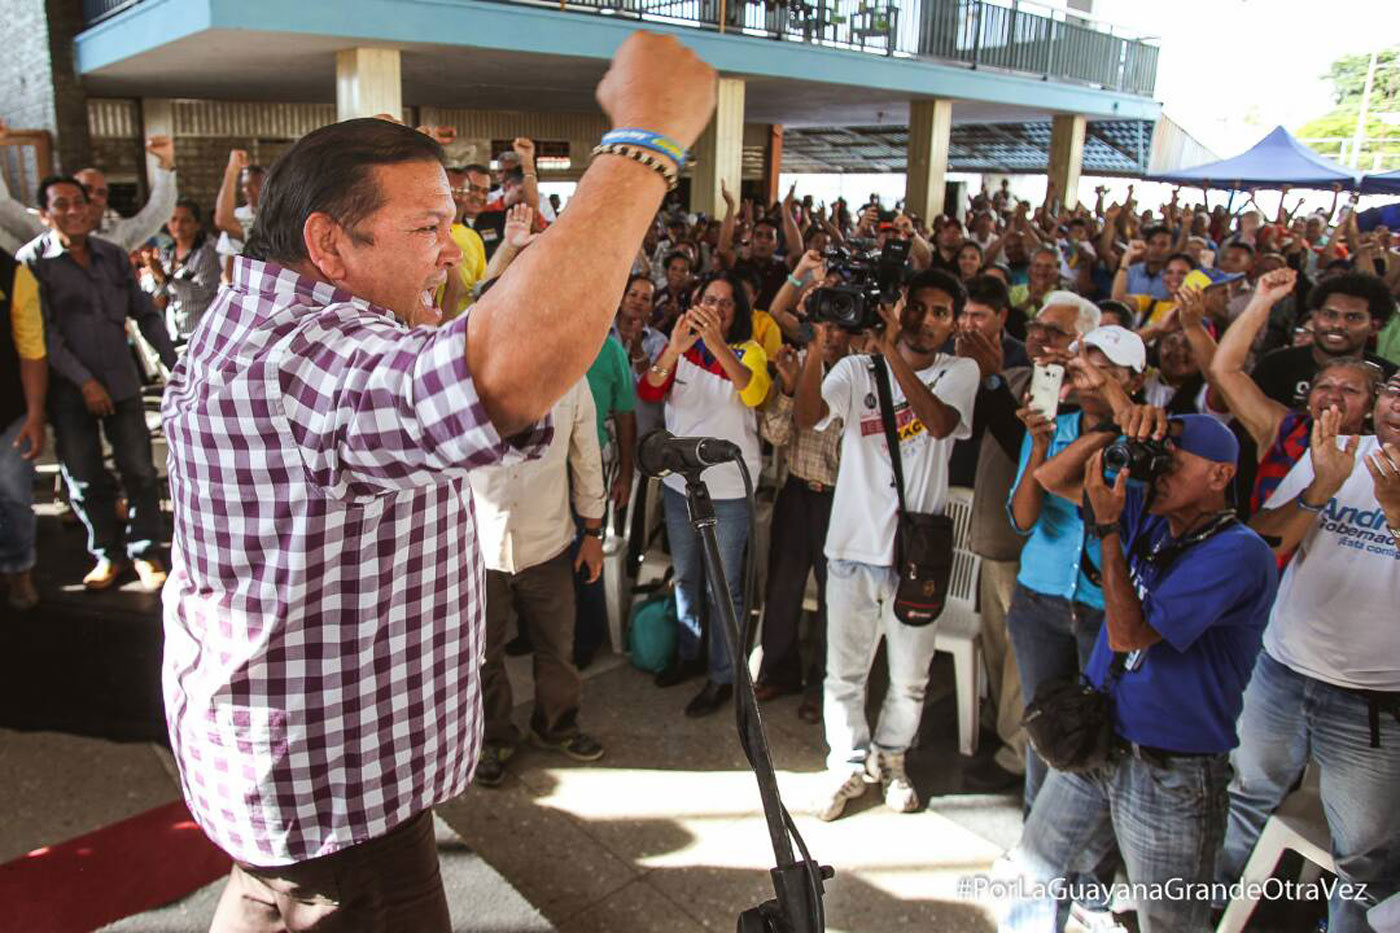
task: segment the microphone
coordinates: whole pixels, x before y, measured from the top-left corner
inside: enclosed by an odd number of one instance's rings
[[[663,428],[651,431],[640,442],[637,454],[637,465],[643,475],[650,477],[662,477],[672,473],[688,473],[700,471],[711,466],[739,459],[743,455],[738,445],[721,439],[704,437],[676,437]]]

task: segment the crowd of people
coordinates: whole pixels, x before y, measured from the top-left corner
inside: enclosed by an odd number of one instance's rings
[[[1349,207],[1299,216],[1201,203],[1078,203],[1054,189],[1035,207],[1001,185],[931,218],[879,202],[818,204],[794,188],[774,204],[724,193],[724,217],[687,214],[676,202],[627,208],[629,178],[580,192],[564,207],[541,200],[532,142],[520,138],[495,164],[443,165],[452,129],[369,120],[318,130],[267,172],[234,150],[212,212],[178,195],[170,140],[150,141],[159,163],[150,204],[132,219],[108,217],[105,178],[95,168],[43,180],[33,214],[0,191],[0,227],[19,247],[0,254],[3,301],[3,568],[13,609],[36,606],[32,463],[52,428],[69,504],[88,532],[87,588],[106,589],[133,566],[146,586],[167,589],[167,698],[177,759],[219,761],[243,728],[284,740],[311,647],[267,658],[261,616],[284,618],[288,586],[336,606],[298,624],[359,625],[357,667],[319,668],[312,744],[347,730],[401,770],[381,816],[353,811],[324,825],[287,823],[273,848],[238,830],[276,815],[267,797],[184,780],[204,829],[239,860],[242,896],[268,880],[250,868],[326,856],[337,831],[372,839],[466,782],[442,760],[466,756],[480,785],[499,785],[521,740],[589,762],[605,751],[580,725],[581,674],[606,638],[602,543],[609,515],[645,549],[658,536],[673,565],[677,648],[657,687],[704,681],[684,714],[708,716],[731,702],[735,676],[679,477],[663,480],[656,517],[634,463],[638,438],[657,428],[734,443],[751,477],[775,481],[762,590],[746,604],[745,566],[755,505],[734,462],[706,470],[725,578],[737,618],[760,617],[759,701],[799,693],[798,715],[823,729],[830,783],[814,812],[831,821],[872,786],[899,813],[923,806],[905,766],[924,711],[938,625],[909,625],[898,610],[906,516],[943,514],[952,487],[971,489],[982,647],[1000,747],[966,776],[975,787],[1022,793],[1026,831],[1000,867],[1026,882],[1124,873],[1135,884],[1236,882],[1265,823],[1310,765],[1318,769],[1337,875],[1365,893],[1331,900],[1331,931],[1367,930],[1366,910],[1400,890],[1400,550],[1400,242],[1382,227],[1363,232]],[[1053,685],[1082,678],[1112,699],[1112,749],[1093,768],[1057,770],[1028,741],[1023,712]],[[602,348],[581,325],[565,325],[568,302],[618,294],[615,281],[570,271],[605,225],[636,234],[614,252],[630,271]],[[229,720],[200,647],[212,619],[235,620],[220,665],[250,665]],[[1212,897],[1136,901],[1143,930],[1206,929]],[[444,643],[479,663],[481,702],[423,731],[423,710],[476,677],[440,661]],[[393,652],[411,682],[391,715],[348,686],[352,672],[388,671]],[[164,379],[170,492],[153,463],[142,388]],[[1003,918],[1011,929],[1049,929],[1067,917],[1069,899],[1026,895]],[[334,191],[310,220],[297,193],[339,176],[382,187],[381,205]],[[532,653],[534,712],[522,733],[503,658]],[[313,761],[268,760],[256,787],[320,785]],[[830,294],[865,287],[879,277],[859,326],[831,314]],[[175,504],[177,570],[167,585],[160,500]],[[883,640],[889,683],[878,711],[867,709],[872,667]],[[521,354],[549,357],[572,339],[568,360],[544,382]],[[484,576],[471,571],[451,536],[466,529],[482,557]],[[316,551],[289,556],[267,530],[275,526]],[[421,235],[438,243],[428,274],[413,264]],[[412,192],[434,190],[442,165],[451,211]],[[181,509],[229,519],[227,528],[181,522]],[[429,563],[404,570],[394,556],[409,545]],[[250,568],[255,579],[226,591],[211,584]],[[268,476],[310,488],[284,500]],[[529,346],[503,342],[512,327],[539,337]],[[818,612],[803,614],[809,575],[815,578]],[[366,324],[364,300],[393,313]],[[523,291],[548,277],[560,294]],[[104,438],[123,485],[105,469]]]

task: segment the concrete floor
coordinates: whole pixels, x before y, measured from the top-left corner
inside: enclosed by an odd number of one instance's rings
[[[496,789],[475,788],[437,810],[445,823],[553,926],[565,932],[733,930],[736,914],[773,896],[767,873],[773,859],[756,787],[737,743],[731,708],[705,720],[686,719],[680,712],[698,684],[661,690],[617,656],[605,656],[586,673],[582,723],[608,750],[601,762],[582,766],[559,755],[525,747],[511,760],[506,784]],[[926,716],[924,744],[911,755],[911,771],[919,788],[939,794],[923,812],[904,816],[884,809],[875,790],[850,805],[846,817],[827,825],[810,816],[823,786],[821,730],[796,718],[796,697],[762,707],[783,796],[815,858],[838,871],[825,897],[829,930],[878,931],[896,929],[991,930],[984,906],[957,897],[958,878],[985,870],[1019,830],[1019,809],[1014,798],[954,794],[964,760],[955,751],[951,703],[945,685]],[[0,730],[0,781],[8,815],[0,823],[0,863],[176,799],[178,789],[168,751],[153,743],[120,743],[53,733]],[[509,662],[520,696],[530,696],[528,657]],[[454,914],[465,929],[505,929],[496,922],[473,926],[469,907],[454,899]],[[163,917],[191,917],[189,906]],[[516,712],[522,724],[528,721],[527,703]],[[162,923],[149,929],[179,929]]]

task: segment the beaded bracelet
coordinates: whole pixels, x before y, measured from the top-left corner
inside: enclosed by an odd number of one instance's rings
[[[653,151],[668,158],[675,163],[682,170],[690,159],[690,152],[678,142],[664,135],[647,130],[636,128],[617,128],[605,133],[600,141],[604,145],[619,143]]]
[[[624,143],[601,144],[593,149],[591,154],[594,158],[603,154],[613,154],[631,159],[659,173],[667,183],[668,189],[673,191],[678,187],[679,179],[678,171],[674,166],[645,149],[641,149]]]

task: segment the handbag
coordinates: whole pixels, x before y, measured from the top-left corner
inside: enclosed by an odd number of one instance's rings
[[[905,624],[916,627],[930,625],[940,616],[946,603],[952,573],[954,526],[950,516],[912,512],[907,509],[899,438],[895,427],[894,408],[887,364],[883,356],[876,354],[872,359],[883,427],[890,453],[898,500],[895,552],[895,567],[898,577],[894,608],[895,616]]]

